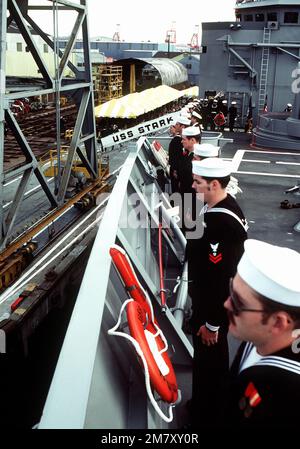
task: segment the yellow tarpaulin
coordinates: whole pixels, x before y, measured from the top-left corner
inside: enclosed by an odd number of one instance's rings
[[[183,95],[193,97],[198,97],[199,95],[199,87],[197,86],[193,86],[191,87],[186,89],[182,91]]]
[[[148,89],[142,92],[127,95],[118,99],[114,99],[99,106],[95,107],[95,116],[98,117],[123,118],[133,118],[153,110],[173,101],[185,95],[183,92],[168,86],[163,85],[155,88]]]

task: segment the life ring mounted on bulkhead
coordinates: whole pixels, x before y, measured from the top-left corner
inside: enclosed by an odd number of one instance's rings
[[[154,389],[165,402],[174,403],[178,400],[178,390],[175,373],[171,362],[167,353],[167,347],[166,342],[162,339],[160,330],[157,325],[157,331],[153,334],[153,323],[149,322],[144,309],[135,301],[129,302],[126,308],[128,323],[130,331],[130,335],[137,341],[145,357],[148,367],[151,384]]]
[[[152,153],[155,159],[157,164],[160,165],[167,174],[169,177],[169,159],[167,151],[165,150],[159,141],[155,140],[154,140],[152,144],[150,145]]]
[[[176,377],[172,364],[167,353],[168,345],[163,333],[159,327],[154,315],[152,304],[147,293],[140,284],[125,251],[121,247],[114,245],[110,250],[110,254],[126,288],[131,298],[124,302],[121,309],[118,321],[114,327],[108,331],[109,334],[120,336],[127,339],[132,343],[144,366],[145,382],[148,395],[151,402],[158,414],[167,422],[171,422],[173,418],[172,408],[174,404],[179,398],[179,392],[177,384]],[[153,395],[150,384],[160,397],[164,401],[171,405],[169,407],[169,416],[166,416],[159,407]],[[126,307],[127,318],[130,335],[123,332],[118,332],[117,329],[120,325],[122,312]]]

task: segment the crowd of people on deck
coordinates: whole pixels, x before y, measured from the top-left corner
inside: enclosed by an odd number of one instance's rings
[[[224,131],[225,125],[232,133],[237,127],[237,121],[238,115],[237,102],[233,100],[228,106],[228,101],[223,94],[218,94],[213,97],[202,98],[188,103],[184,109],[184,111],[188,111],[190,107],[192,111],[192,125],[193,123],[193,116],[197,118],[199,123],[201,123],[203,130],[218,131]]]
[[[233,128],[236,115],[236,107],[233,103],[228,110],[226,100],[214,102],[194,100],[182,108],[177,120],[170,130],[173,137],[169,146],[170,177],[172,192],[181,195],[181,228],[187,239],[185,258],[188,262],[188,286],[192,313],[185,330],[191,333],[194,346],[192,396],[186,405],[190,415],[190,427],[194,429],[226,427],[236,429],[296,427],[298,420],[297,410],[300,399],[300,282],[299,278],[300,254],[293,250],[248,238],[247,232],[248,226],[246,218],[235,197],[240,190],[236,179],[232,177],[232,163],[221,159],[219,147],[206,143],[201,143],[202,129],[211,126],[218,114],[229,115],[229,129]],[[243,341],[229,370],[228,331],[235,337]],[[225,125],[220,120],[219,129]]]

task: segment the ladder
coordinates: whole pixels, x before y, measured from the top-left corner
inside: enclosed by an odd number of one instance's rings
[[[267,100],[267,80],[268,74],[269,58],[270,50],[269,46],[264,46],[262,49],[262,55],[259,86],[258,109],[258,113],[260,113],[264,110]],[[271,35],[271,29],[267,28],[264,28],[263,35],[263,44],[269,44]]]

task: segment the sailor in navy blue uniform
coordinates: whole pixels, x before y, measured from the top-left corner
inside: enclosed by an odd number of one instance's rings
[[[245,341],[239,349],[231,370],[231,384],[228,411],[228,426],[235,429],[258,428],[288,428],[296,430],[299,426],[300,382],[300,279],[299,274],[300,254],[293,250],[250,239],[245,242],[245,252],[238,266],[237,273],[230,285],[230,295],[225,303],[230,323],[229,330],[237,338]]]
[[[194,154],[194,160],[202,160],[209,157],[219,157],[220,155],[220,147],[215,146],[209,143],[203,143],[201,144],[196,144],[195,143],[193,152]],[[228,193],[235,198],[238,193],[242,193],[242,191],[238,185],[238,181],[236,177],[230,176],[230,180],[226,188],[227,193]]]
[[[182,223],[182,231],[185,233],[190,226],[190,220],[195,220],[196,200],[195,190],[192,187],[193,180],[192,173],[192,165],[194,144],[201,142],[201,129],[196,126],[190,126],[182,130],[182,144],[184,149],[183,156],[178,165],[178,169],[179,191],[181,195],[182,203],[181,215]]]
[[[226,403],[226,390],[229,371],[228,348],[227,338],[228,328],[227,314],[224,308],[224,303],[229,293],[229,279],[235,274],[238,263],[243,252],[243,244],[247,236],[247,224],[243,213],[234,198],[226,192],[226,187],[229,181],[232,168],[230,163],[214,157],[192,162],[193,170],[193,187],[197,194],[197,198],[206,203],[198,219],[202,221],[204,227],[202,237],[188,238],[187,243],[186,256],[188,264],[189,293],[192,300],[192,316],[190,323],[193,333],[194,356],[193,365],[192,410],[192,425],[196,428],[221,426],[224,418],[222,406]]]
[[[198,127],[190,126],[182,129],[182,145],[184,149],[183,158],[182,158],[178,167],[179,190],[182,195],[186,193],[193,192],[194,194],[194,190],[192,188],[193,179],[192,174],[192,169],[193,151],[194,145],[200,143],[201,139],[201,129]]]
[[[191,124],[191,120],[187,117],[180,115],[177,119],[176,123],[171,126],[171,130],[173,137],[170,142],[168,151],[169,155],[170,175],[172,189],[172,193],[177,192],[179,188],[178,183],[178,168],[181,163],[183,156],[182,136],[181,135],[183,129]]]
[[[200,128],[201,130],[201,127],[202,117],[200,113],[200,109],[196,109],[196,108],[192,111],[191,116],[191,126],[196,126]]]

